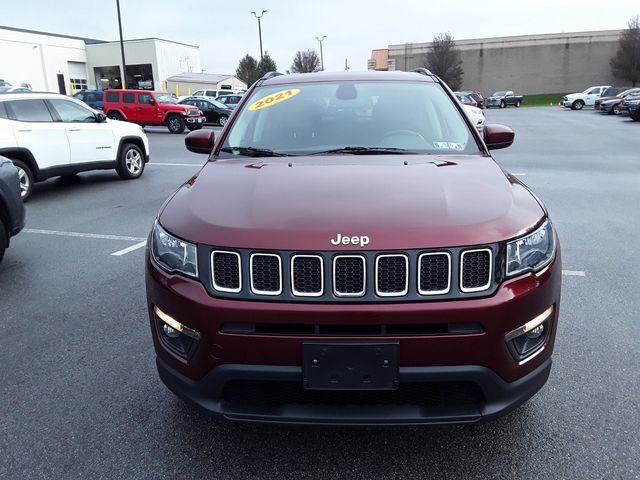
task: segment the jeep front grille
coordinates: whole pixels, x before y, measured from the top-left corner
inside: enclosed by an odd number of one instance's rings
[[[460,279],[460,287],[462,292],[471,292],[485,290],[490,286],[491,280],[491,276],[492,254],[491,249],[487,249],[467,250],[462,253],[462,261]]]
[[[358,255],[343,255],[334,257],[333,267],[334,289],[336,296],[343,297],[355,297],[364,295],[366,291],[366,261],[365,257]]]
[[[211,295],[227,298],[271,300],[293,302],[361,302],[429,301],[471,298],[492,294],[497,287],[494,258],[498,250],[497,244],[480,248],[459,247],[440,250],[333,252],[300,252],[282,251],[256,252],[246,249],[232,251],[212,249],[210,255],[210,282],[206,286]]]

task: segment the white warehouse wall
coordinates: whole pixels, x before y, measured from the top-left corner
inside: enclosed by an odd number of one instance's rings
[[[57,74],[64,74],[67,93],[70,93],[68,62],[78,62],[84,65],[84,73],[90,81],[92,76],[87,74],[86,68],[87,58],[84,40],[32,33],[0,28],[0,77],[15,86],[25,83],[30,84],[34,90],[58,92]]]
[[[191,72],[200,73],[201,69],[200,54],[199,47],[189,45],[157,40],[156,43],[156,56],[158,63],[158,75],[161,82],[156,84],[156,90],[162,90],[164,81],[170,77],[185,72]]]

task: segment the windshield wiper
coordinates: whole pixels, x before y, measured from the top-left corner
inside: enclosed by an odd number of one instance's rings
[[[237,146],[235,147],[223,147],[219,150],[227,153],[238,154],[253,157],[268,157],[291,156],[288,154],[274,151],[269,149],[265,149],[250,147]]]
[[[406,149],[391,147],[374,147],[352,146],[344,147],[311,153],[310,155],[320,155],[338,153],[344,153],[357,155],[360,154],[413,154],[417,153]]]

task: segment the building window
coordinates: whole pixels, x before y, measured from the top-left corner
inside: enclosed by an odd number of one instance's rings
[[[86,79],[76,78],[71,78],[70,81],[72,90],[74,91],[85,90],[87,89],[87,81]]]

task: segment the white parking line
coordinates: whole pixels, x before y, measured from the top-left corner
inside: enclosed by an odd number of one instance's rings
[[[563,270],[562,270],[562,275],[567,276],[576,276],[585,277],[587,272],[583,271]]]
[[[204,165],[202,164],[197,164],[169,163],[163,163],[165,162],[159,163],[153,163],[149,162],[151,163],[147,163],[147,165],[160,166],[180,166],[197,167],[201,167]]]
[[[73,237],[88,238],[112,240],[127,241],[138,241],[136,242],[146,241],[146,239],[141,237],[126,236],[103,234],[98,234],[75,232],[62,231],[38,229],[24,229],[23,232],[36,234],[40,234],[62,236]]]
[[[514,173],[511,175],[518,176],[526,176],[526,173]]]
[[[115,252],[110,255],[115,256],[121,256],[136,250],[145,246],[146,244],[146,240],[145,240],[124,249]]]

